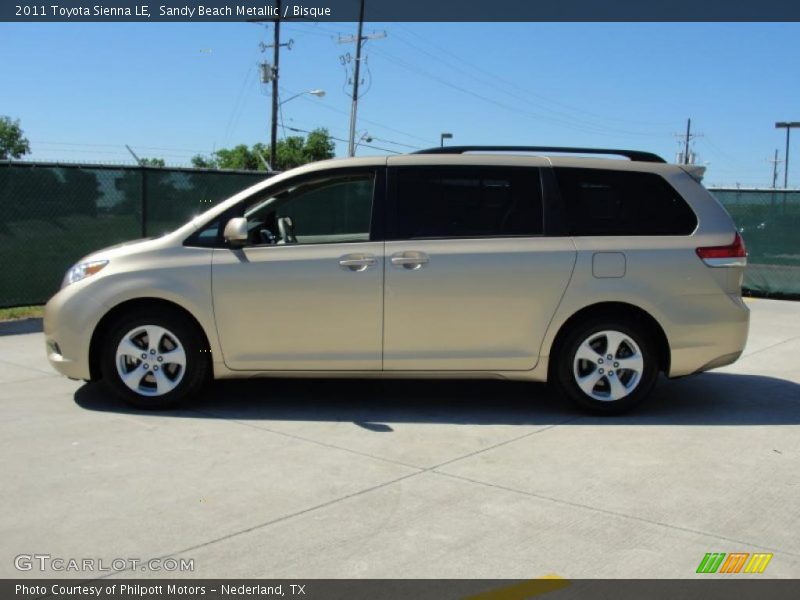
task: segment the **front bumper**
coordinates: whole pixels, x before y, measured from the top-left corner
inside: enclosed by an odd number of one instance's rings
[[[48,360],[54,369],[69,378],[87,380],[91,379],[90,363],[89,359],[91,339],[96,326],[105,311],[104,306],[93,299],[84,282],[78,282],[61,290],[50,299],[44,308],[43,327],[45,338],[45,347]]]

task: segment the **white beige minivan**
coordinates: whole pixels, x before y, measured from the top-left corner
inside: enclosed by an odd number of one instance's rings
[[[102,381],[137,407],[169,407],[196,394],[209,378],[265,377],[482,377],[551,382],[587,410],[613,414],[631,408],[650,393],[660,371],[673,378],[735,362],[746,344],[749,314],[740,294],[747,253],[727,211],[699,183],[695,169],[667,164],[656,155],[634,151],[497,146],[439,148],[408,155],[324,161],[288,171],[245,190],[163,237],[100,250],[84,258],[67,272],[62,288],[46,305],[44,324],[48,357],[54,368],[70,378]]]

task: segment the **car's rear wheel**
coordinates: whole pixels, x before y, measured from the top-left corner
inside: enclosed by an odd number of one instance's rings
[[[110,327],[102,350],[101,367],[104,382],[128,403],[139,408],[157,409],[174,407],[200,390],[210,373],[204,339],[197,327],[190,319],[176,311],[166,311],[159,309],[157,315],[145,310],[120,318]]]
[[[630,410],[649,395],[657,379],[659,362],[656,347],[645,328],[635,322],[612,318],[601,318],[578,324],[569,331],[560,346],[555,371],[555,382],[562,392],[587,411],[598,414],[618,414]]]

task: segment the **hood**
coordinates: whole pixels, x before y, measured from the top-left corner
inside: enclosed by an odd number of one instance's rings
[[[131,240],[110,246],[94,251],[80,259],[78,262],[83,262],[101,259],[110,259],[117,256],[130,254],[145,250],[149,250],[157,245],[161,238],[150,237]]]
[[[150,237],[142,238],[131,240],[126,241],[121,243],[106,247],[94,253],[106,253],[115,249],[134,245],[141,244],[148,241],[155,239],[155,235]]]

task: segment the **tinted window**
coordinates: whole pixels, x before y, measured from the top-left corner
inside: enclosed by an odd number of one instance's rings
[[[248,220],[248,228],[251,233],[250,243],[256,245],[279,243],[326,243],[360,241],[369,241],[374,181],[374,174],[342,176],[305,183],[285,189],[276,194],[258,198],[245,206],[243,214]]]
[[[399,168],[396,174],[395,237],[400,239],[423,238],[518,236],[538,235],[542,233],[542,209],[541,188],[538,169],[525,168],[509,169],[470,167]]]
[[[693,212],[679,194],[661,176],[651,173],[594,169],[566,168],[554,168],[567,211],[571,232],[575,235],[688,235],[695,229],[697,222]]]
[[[221,220],[218,218],[209,223],[201,230],[194,233],[184,241],[184,245],[198,247],[215,247],[219,245],[221,237],[220,226]]]

